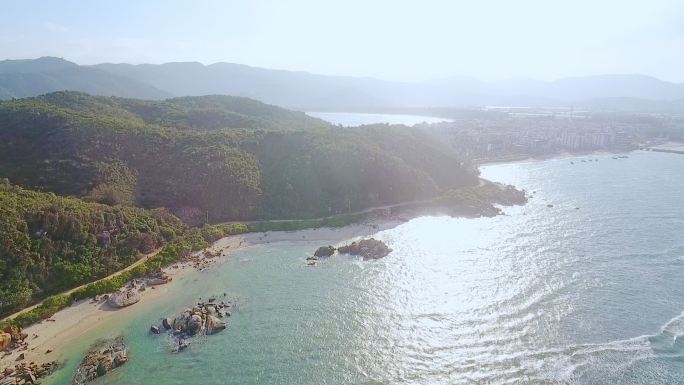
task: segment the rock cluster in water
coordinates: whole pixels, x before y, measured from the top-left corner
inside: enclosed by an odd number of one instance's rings
[[[110,340],[99,343],[87,353],[76,372],[73,382],[74,385],[81,385],[92,381],[106,374],[112,370],[128,362],[127,349],[121,336],[113,340]]]
[[[357,242],[353,242],[348,245],[339,247],[337,250],[339,254],[349,254],[362,256],[364,260],[371,259],[378,259],[387,256],[392,250],[382,241],[371,238],[369,239],[364,239]]]
[[[316,250],[314,254],[314,257],[327,257],[332,256],[335,252],[336,249],[332,246],[322,246]]]
[[[226,323],[222,319],[231,315],[230,311],[231,303],[222,301],[217,303],[215,299],[211,298],[207,303],[200,302],[192,308],[185,309],[182,313],[174,318],[162,318],[161,325],[151,325],[150,332],[154,334],[160,334],[164,331],[171,332],[175,340],[175,351],[181,351],[188,347],[190,343],[189,338],[198,334],[212,335],[226,329]]]
[[[322,246],[316,250],[313,256],[307,258],[308,264],[313,266],[319,258],[332,256],[336,251],[340,254],[348,254],[361,256],[365,260],[382,258],[388,255],[392,250],[382,241],[371,238],[369,239],[363,239],[357,242],[355,241],[348,245],[341,246],[336,249],[332,246]]]

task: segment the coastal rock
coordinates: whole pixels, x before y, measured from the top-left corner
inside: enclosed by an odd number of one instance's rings
[[[171,281],[173,279],[167,275],[163,270],[159,269],[152,273],[147,276],[145,281],[148,286],[156,286],[165,284]]]
[[[173,321],[172,321],[168,318],[164,318],[162,321],[162,325],[164,328],[164,329],[168,330],[172,329],[172,325]]]
[[[0,385],[31,384],[39,384],[39,379],[52,373],[59,365],[55,362],[49,362],[39,365],[33,362],[29,363],[22,363],[16,364],[14,368],[8,367],[0,373]]]
[[[160,330],[158,326],[156,325],[152,325],[150,328],[150,332],[152,332],[154,334],[160,334]]]
[[[140,294],[135,290],[131,289],[127,289],[127,290],[116,292],[109,297],[108,302],[110,306],[118,308],[125,307],[132,305],[140,301]]]
[[[3,351],[9,348],[12,342],[11,334],[4,332],[0,332],[0,351]]]
[[[323,246],[319,248],[315,251],[314,256],[318,258],[321,257],[328,257],[334,254],[335,250],[335,248],[334,247],[329,245],[330,246]]]
[[[110,371],[122,365],[127,362],[127,349],[121,337],[112,340],[102,341],[93,347],[86,355],[79,366],[73,380],[73,385],[82,385],[88,383],[101,376],[105,375]]]
[[[364,260],[371,259],[378,259],[387,256],[392,250],[382,241],[371,238],[369,239],[364,239],[357,242],[354,242],[348,245],[342,246],[337,249],[340,254],[349,254],[362,256]]]
[[[215,334],[227,328],[227,323],[222,318],[230,315],[229,309],[234,305],[229,301],[221,301],[218,304],[216,297],[210,297],[207,303],[203,302],[198,302],[194,307],[185,309],[181,314],[172,320],[168,318],[162,318],[163,329],[159,328],[159,334],[166,330],[173,331],[167,335],[172,341],[173,351],[178,352],[187,348],[191,341],[191,337],[199,334],[210,335]]]
[[[28,334],[21,332],[21,329],[16,327],[10,326],[6,326],[2,331],[5,333],[9,334],[11,336],[11,340],[14,344],[18,344],[24,341],[28,336]]]
[[[187,323],[187,333],[191,336],[196,334],[200,331],[201,331],[203,323],[202,321],[202,317],[201,316],[197,314],[193,314],[190,318]]]
[[[179,343],[178,350],[181,351],[185,349],[189,346],[190,342],[186,339],[182,338],[180,340],[179,338]]]
[[[225,322],[214,316],[210,315],[209,314],[206,318],[205,330],[207,335],[214,334],[226,328],[226,326]]]

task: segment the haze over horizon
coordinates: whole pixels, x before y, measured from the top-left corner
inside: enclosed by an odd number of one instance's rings
[[[316,74],[367,77],[399,81],[431,80],[456,76],[466,76],[488,81],[515,78],[528,78],[550,81],[566,77],[609,74],[642,74],[673,82],[684,82],[684,42],[681,38],[684,11],[677,1],[668,0],[623,2],[610,0],[597,4],[587,0],[558,3],[527,0],[515,3],[491,0],[473,4],[432,1],[420,3],[377,1],[367,5],[359,0],[321,3],[309,0],[298,0],[284,4],[273,1],[240,2],[200,1],[190,7],[178,1],[137,3],[129,1],[91,3],[79,0],[56,4],[30,0],[21,4],[6,4],[4,11],[7,20],[0,26],[0,49],[3,59],[25,59],[47,56],[61,57],[80,64],[194,62],[206,63],[227,62],[265,68],[308,72]]]

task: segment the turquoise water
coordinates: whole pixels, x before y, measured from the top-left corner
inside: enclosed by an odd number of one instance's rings
[[[427,116],[414,115],[396,114],[357,113],[340,112],[307,112],[308,115],[322,119],[334,124],[338,124],[347,127],[352,127],[364,125],[380,123],[395,124],[401,124],[411,126],[423,123],[435,123],[449,121],[449,119]]]
[[[100,384],[604,384],[684,384],[684,155],[638,152],[625,159],[614,160],[608,155],[487,166],[482,172],[484,177],[521,186],[534,194],[527,206],[506,209],[507,215],[494,218],[468,219],[422,217],[375,235],[395,249],[386,259],[365,262],[351,257],[333,257],[312,268],[305,266],[305,258],[324,242],[297,242],[254,246],[205,271],[192,273],[172,287],[174,293],[122,322],[107,323],[67,349],[67,366],[51,379],[54,384],[68,383],[72,369],[95,337],[123,334],[130,344],[130,363],[96,382]],[[150,335],[147,330],[159,317],[176,313],[201,296],[223,293],[241,300],[226,330],[214,336],[197,338],[186,352],[171,354],[167,338]]]

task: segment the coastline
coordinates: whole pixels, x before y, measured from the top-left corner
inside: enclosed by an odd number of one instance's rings
[[[372,235],[380,231],[395,227],[415,217],[426,215],[437,215],[433,212],[414,208],[407,212],[403,210],[393,213],[388,217],[370,217],[360,222],[341,227],[322,227],[297,230],[287,230],[243,233],[229,236],[219,239],[205,249],[195,252],[186,261],[174,263],[161,269],[173,280],[165,284],[148,288],[140,293],[140,301],[133,305],[117,309],[110,307],[102,297],[97,301],[91,298],[79,301],[57,312],[50,318],[22,329],[27,335],[28,349],[24,350],[17,349],[0,356],[0,368],[12,367],[20,362],[32,362],[39,365],[51,362],[63,362],[66,357],[65,348],[104,323],[124,319],[167,295],[175,285],[191,272],[203,270],[224,262],[234,253],[256,245],[283,242],[307,242],[318,241],[327,244],[334,244],[360,237]],[[447,215],[466,218],[476,216],[471,213],[457,211]],[[536,160],[533,158],[526,158],[493,163],[510,163]],[[554,157],[578,156],[574,154],[560,154]],[[24,360],[16,361],[19,354],[25,354]],[[205,256],[204,251],[210,251]]]
[[[29,345],[27,350],[16,349],[7,354],[0,356],[0,368],[11,367],[18,363],[17,358],[21,353],[26,357],[20,362],[33,362],[39,365],[50,362],[64,360],[64,348],[106,320],[121,319],[126,317],[167,294],[174,285],[187,274],[195,270],[192,259],[165,267],[163,271],[173,279],[169,282],[140,292],[140,301],[134,305],[117,309],[111,308],[102,298],[98,301],[87,299],[75,303],[57,312],[50,318],[27,327],[23,331],[28,334],[27,341]],[[215,242],[206,249],[221,256],[209,259],[202,257],[208,264],[202,264],[201,270],[224,262],[236,252],[257,245],[281,242],[316,241],[335,243],[358,237],[366,236],[400,225],[404,220],[373,220],[337,228],[318,228],[290,231],[274,231],[234,235],[222,238]],[[193,253],[193,256],[202,256],[203,251]]]
[[[188,273],[194,271],[201,271],[214,265],[222,263],[235,252],[255,245],[285,242],[317,241],[333,244],[359,237],[372,235],[380,231],[395,227],[413,218],[425,215],[446,215],[469,218],[482,215],[490,216],[481,211],[479,215],[465,211],[458,210],[450,213],[437,210],[427,211],[419,207],[411,209],[404,208],[396,212],[386,211],[380,216],[369,217],[360,222],[340,227],[318,227],[296,230],[282,230],[242,233],[221,238],[203,250],[192,253],[186,260],[168,265],[161,270],[173,279],[166,284],[150,287],[140,293],[140,301],[130,306],[116,309],[109,306],[101,295],[97,301],[92,298],[82,300],[58,311],[52,317],[26,327],[22,331],[27,334],[28,349],[15,349],[0,356],[0,368],[12,367],[21,362],[30,362],[38,364],[64,361],[65,355],[64,348],[107,321],[115,321],[136,313],[138,308],[142,308],[169,293],[171,288]],[[381,210],[385,207],[368,209],[368,212]],[[24,360],[16,360],[20,354],[24,354]],[[205,256],[204,251],[210,251]]]
[[[632,150],[618,151],[608,151],[604,150],[598,151],[576,152],[563,152],[552,154],[536,156],[525,155],[513,156],[506,158],[493,159],[478,161],[476,163],[477,167],[489,166],[502,164],[521,163],[554,159],[565,159],[586,156],[591,156],[595,155],[599,156],[604,155],[627,154],[640,150],[638,149],[630,149]]]

